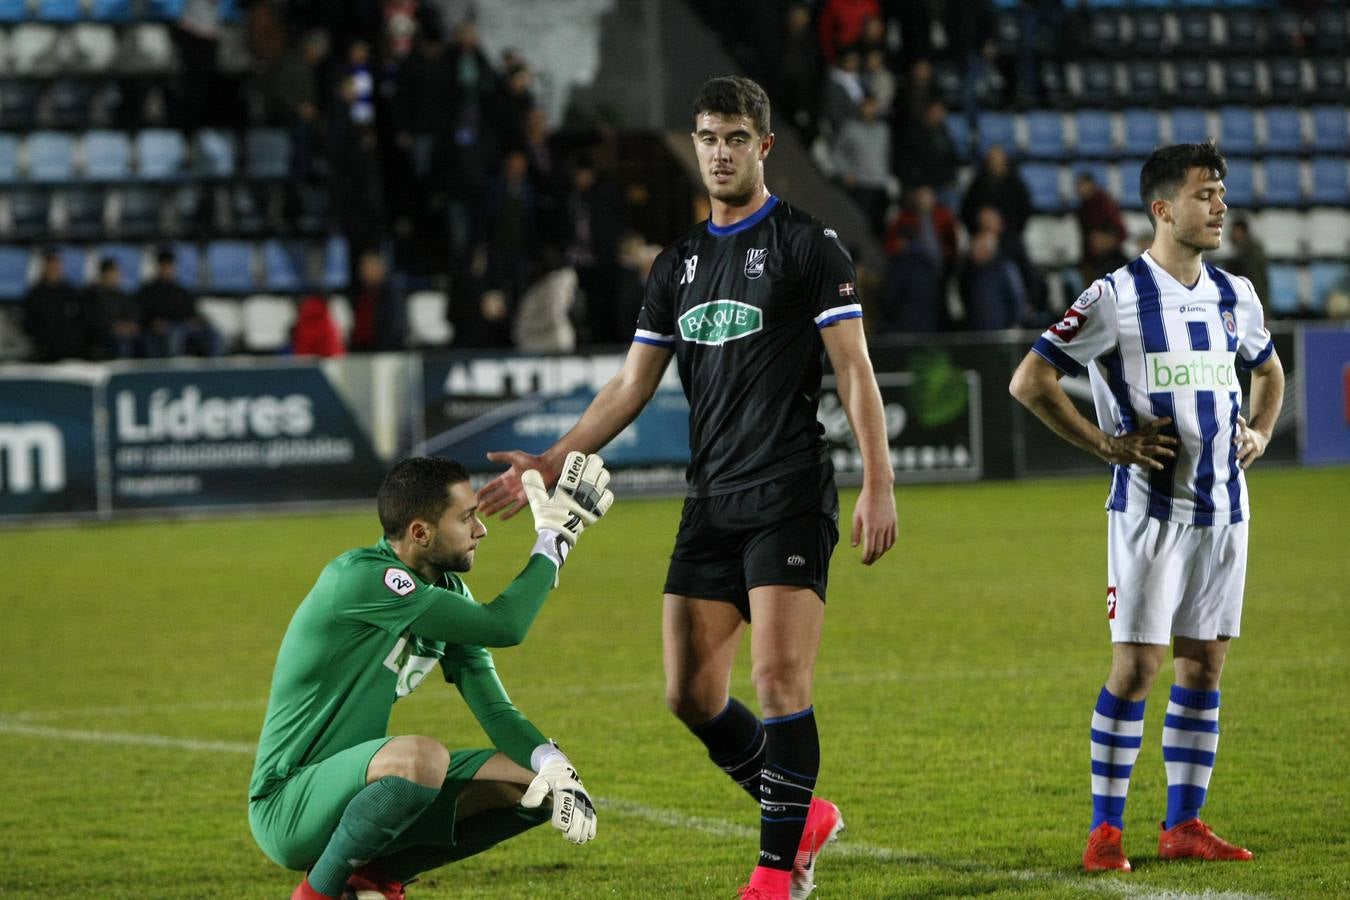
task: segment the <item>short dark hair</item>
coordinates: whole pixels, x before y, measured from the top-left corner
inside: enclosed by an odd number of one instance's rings
[[[695,118],[705,113],[727,116],[744,117],[750,119],[757,133],[762,136],[770,134],[770,101],[763,88],[756,82],[746,77],[733,75],[714,77],[704,83],[695,101],[693,112]]]
[[[156,263],[160,265],[176,263],[176,253],[171,247],[160,247],[156,253]]]
[[[1219,179],[1225,178],[1227,171],[1226,162],[1212,139],[1203,143],[1191,143],[1166,146],[1155,150],[1145,163],[1141,171],[1139,188],[1140,196],[1150,220],[1154,220],[1150,207],[1154,199],[1171,199],[1185,182],[1189,169],[1200,168],[1215,173]]]
[[[100,258],[98,268],[100,274],[105,274],[110,271],[119,269],[120,265],[117,259],[111,256],[105,256]]]
[[[432,521],[440,518],[450,501],[449,486],[469,480],[469,473],[461,463],[442,457],[411,457],[398,462],[386,475],[377,493],[377,512],[386,537],[395,538],[402,536],[413,520],[419,518]]]

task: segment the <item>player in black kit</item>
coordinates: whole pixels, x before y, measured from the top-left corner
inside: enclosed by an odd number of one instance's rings
[[[526,505],[519,474],[532,468],[556,476],[567,451],[597,452],[633,421],[653,395],[673,354],[691,408],[689,488],[664,591],[663,636],[668,706],[706,746],[711,759],[761,804],[761,856],[742,898],[803,898],[813,890],[815,854],[843,827],[837,806],[812,795],[819,766],[819,744],[812,704],[812,676],[823,623],[828,565],[838,534],[838,504],[832,469],[817,412],[824,358],[828,354],[864,466],[863,486],[853,513],[851,542],[870,566],[896,541],[897,520],[882,404],[864,338],[853,262],[834,231],[767,191],[763,165],[774,144],[767,95],[754,81],[734,76],[708,80],[695,103],[693,142],[711,206],[710,218],[663,252],[652,268],[631,349],[619,374],[602,388],[573,429],[539,457],[518,450],[488,454],[511,468],[480,489],[480,513],[511,515]],[[751,620],[752,677],[763,719],[729,695],[730,674],[743,631]]]

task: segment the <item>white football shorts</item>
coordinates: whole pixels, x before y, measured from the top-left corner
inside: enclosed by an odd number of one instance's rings
[[[1110,511],[1108,515],[1108,573],[1107,612],[1113,642],[1168,645],[1174,635],[1203,640],[1239,636],[1247,559],[1248,523],[1212,526],[1199,526]]]

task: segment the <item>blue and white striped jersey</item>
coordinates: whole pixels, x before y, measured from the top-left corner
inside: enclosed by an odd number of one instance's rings
[[[1178,282],[1146,253],[1089,286],[1058,322],[1038,339],[1032,349],[1065,374],[1089,373],[1100,428],[1112,435],[1124,435],[1159,417],[1174,419],[1164,431],[1180,439],[1176,457],[1161,470],[1115,465],[1107,509],[1189,524],[1208,525],[1237,523],[1249,517],[1248,495],[1233,441],[1242,398],[1236,367],[1257,368],[1275,351],[1251,282],[1205,263],[1199,281],[1190,288]]]

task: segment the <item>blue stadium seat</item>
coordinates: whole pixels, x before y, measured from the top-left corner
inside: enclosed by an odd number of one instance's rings
[[[61,259],[64,273],[71,285],[78,288],[83,286],[88,281],[87,266],[88,256],[85,248],[81,246],[69,245],[63,245],[57,248],[57,252]]]
[[[1177,103],[1200,105],[1210,102],[1213,97],[1208,61],[1204,59],[1200,59],[1183,56],[1177,60],[1173,67],[1175,83],[1173,94]]]
[[[9,183],[18,180],[18,162],[19,140],[15,134],[0,133],[0,183]]]
[[[62,200],[65,214],[63,231],[68,238],[86,240],[102,237],[104,230],[104,216],[108,197],[106,189],[94,186],[82,185],[63,191]]]
[[[1313,95],[1319,102],[1344,102],[1347,92],[1346,62],[1343,54],[1333,57],[1321,57],[1313,60],[1314,77]]]
[[[0,22],[11,23],[23,22],[27,17],[27,0],[0,0]]]
[[[1107,157],[1115,153],[1111,114],[1104,110],[1094,109],[1080,109],[1074,115],[1076,135],[1076,155],[1080,157]]]
[[[93,81],[61,79],[53,82],[47,93],[46,100],[48,123],[55,128],[85,128],[91,124],[93,117],[92,109],[98,86]]]
[[[307,278],[305,274],[305,246],[301,243],[269,239],[262,244],[263,277],[261,286],[264,290],[286,293],[298,292],[307,286]]]
[[[1304,101],[1307,93],[1302,60],[1292,56],[1269,59],[1267,65],[1270,97],[1272,101],[1284,103],[1300,103]]]
[[[1163,97],[1164,87],[1162,64],[1155,58],[1135,58],[1126,64],[1126,80],[1129,98],[1145,97],[1158,98]]]
[[[1289,264],[1273,264],[1268,267],[1269,295],[1261,300],[1275,315],[1286,315],[1298,312],[1300,305],[1300,266]]]
[[[1287,107],[1267,107],[1264,112],[1266,135],[1264,150],[1271,153],[1300,153],[1304,148],[1302,114],[1298,109]]]
[[[1145,159],[1128,159],[1121,162],[1119,168],[1121,183],[1121,195],[1118,201],[1122,209],[1135,210],[1141,210],[1145,207],[1139,195],[1139,184],[1141,171]]]
[[[138,174],[143,179],[166,180],[174,179],[182,174],[187,154],[186,143],[181,133],[174,130],[153,128],[142,130],[136,134],[135,141]]]
[[[147,19],[162,21],[177,21],[183,13],[187,0],[144,0],[144,13]]]
[[[1134,9],[1131,15],[1132,32],[1128,45],[1128,51],[1133,54],[1144,55],[1160,55],[1164,47],[1167,31],[1165,17],[1158,9]]]
[[[271,200],[271,193],[265,184],[241,182],[229,189],[229,207],[234,230],[240,233],[256,235],[268,230],[268,217]]]
[[[322,275],[322,287],[330,292],[348,290],[350,278],[350,261],[348,244],[345,239],[337,235],[332,235],[327,240],[324,251]]]
[[[1241,52],[1255,56],[1263,56],[1267,49],[1267,41],[1261,15],[1253,9],[1226,9],[1223,15],[1227,36],[1227,44],[1230,51],[1242,50]]]
[[[118,200],[117,231],[121,237],[151,239],[162,234],[161,213],[163,205],[163,195],[159,188],[152,186],[130,186],[118,192]]]
[[[1060,165],[1053,163],[1026,163],[1019,168],[1030,194],[1033,208],[1038,212],[1057,212],[1065,208],[1060,185]]]
[[[169,246],[175,254],[177,277],[182,285],[192,290],[200,289],[202,280],[202,261],[201,254],[196,244],[185,242],[175,242]]]
[[[22,79],[6,77],[0,80],[0,129],[26,131],[36,127],[38,116],[38,108],[41,91],[37,82]]]
[[[1161,128],[1162,122],[1160,114],[1155,110],[1142,108],[1124,110],[1124,153],[1132,155],[1147,155],[1162,144]]]
[[[980,112],[977,119],[977,125],[979,150],[981,157],[991,146],[1000,145],[1005,149],[1010,157],[1016,158],[1021,153],[1016,140],[1014,115],[1009,112],[984,110]]]
[[[287,178],[291,170],[291,150],[289,134],[279,129],[250,129],[245,136],[245,171],[248,176],[256,178]]]
[[[8,189],[3,193],[9,203],[9,237],[19,240],[45,239],[50,233],[51,194],[46,189]]]
[[[1211,136],[1206,110],[1196,108],[1178,108],[1171,111],[1172,143],[1197,143],[1207,141]]]
[[[1235,158],[1227,160],[1228,171],[1223,181],[1227,190],[1225,201],[1230,207],[1249,209],[1256,205],[1254,166],[1250,159]]]
[[[145,258],[145,249],[142,245],[123,243],[109,243],[99,245],[96,252],[99,258],[108,257],[116,260],[122,273],[124,290],[134,291],[141,285],[143,278],[143,265]]]
[[[944,121],[944,125],[955,147],[958,158],[963,162],[970,161],[971,155],[970,134],[968,120],[964,115],[948,115]]]
[[[34,18],[40,21],[55,22],[72,22],[79,21],[82,17],[81,0],[36,0],[34,11]]]
[[[1045,110],[1033,110],[1026,114],[1027,133],[1028,137],[1027,154],[1032,157],[1058,159],[1067,156],[1069,151],[1065,139],[1063,115],[1057,111]]]
[[[85,162],[84,173],[87,179],[105,181],[124,180],[130,177],[131,161],[131,141],[123,131],[96,130],[86,133],[83,144]]]
[[[197,174],[211,178],[228,178],[234,176],[236,169],[237,145],[234,136],[229,132],[212,129],[202,129],[196,135],[193,142],[193,169]]]
[[[0,246],[0,300],[11,301],[20,299],[27,293],[27,281],[29,265],[29,251],[24,248]]]
[[[1344,283],[1350,275],[1350,269],[1343,262],[1315,262],[1308,267],[1310,294],[1310,306],[1318,312],[1325,310],[1327,297],[1332,290],[1338,288],[1345,289]]]
[[[1224,102],[1238,104],[1251,104],[1259,102],[1262,97],[1256,62],[1248,58],[1225,60],[1220,71],[1219,95]]]
[[[1312,149],[1319,152],[1346,153],[1350,148],[1350,141],[1347,141],[1347,111],[1344,105],[1315,106],[1311,111],[1313,131],[1312,140]]]
[[[1297,159],[1285,158],[1273,158],[1266,161],[1264,166],[1265,182],[1263,200],[1264,204],[1284,206],[1297,205],[1303,203],[1303,191],[1301,177],[1301,164]]]
[[[44,131],[31,133],[27,141],[30,179],[41,182],[64,181],[74,179],[74,139],[70,134]]]
[[[252,290],[256,287],[252,271],[252,259],[253,249],[250,243],[242,241],[220,240],[208,242],[206,250],[206,267],[210,286],[213,291],[226,292],[244,292]]]
[[[1256,126],[1256,114],[1250,107],[1226,106],[1219,110],[1220,130],[1220,147],[1225,154],[1248,155],[1254,154],[1259,150]]]
[[[1345,157],[1315,157],[1311,163],[1311,189],[1309,200],[1314,204],[1336,206],[1350,204],[1350,185],[1347,181],[1347,165]]]
[[[90,20],[118,24],[132,21],[133,7],[132,0],[92,0],[88,15]]]
[[[1325,4],[1313,13],[1313,43],[1320,52],[1336,54],[1343,58],[1348,42],[1345,3]]]
[[[1117,93],[1115,64],[1107,60],[1085,59],[1077,66],[1079,74],[1078,105],[1112,105],[1118,98]]]

